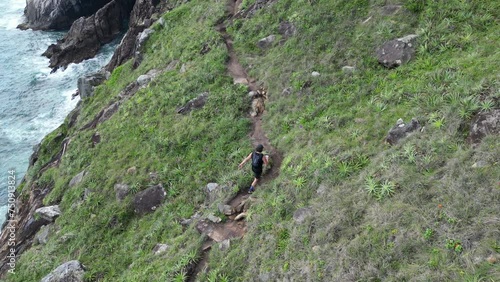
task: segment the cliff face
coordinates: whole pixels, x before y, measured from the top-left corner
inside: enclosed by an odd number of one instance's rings
[[[61,30],[68,29],[74,21],[80,17],[88,17],[112,0],[95,0],[91,1],[77,0],[27,0],[26,3],[25,13],[26,21],[18,27],[25,29],[30,28],[38,30]]]
[[[127,20],[134,3],[134,0],[113,0],[100,9],[94,14],[88,18],[82,17],[75,21],[72,25],[68,33],[56,44],[52,44],[47,50],[44,55],[50,58],[50,67],[56,70],[61,67],[64,68],[71,63],[78,63],[86,59],[92,58],[98,51],[101,46],[112,41],[124,28],[124,24]]]
[[[153,21],[152,17],[156,12],[156,14],[164,12],[167,8],[161,4],[159,5],[160,1],[156,0],[137,0],[135,5],[131,13],[130,19],[129,28],[120,44],[117,48],[111,60],[106,68],[111,71],[112,70],[133,56],[137,48],[136,45],[136,39],[139,34],[140,33],[151,25]]]

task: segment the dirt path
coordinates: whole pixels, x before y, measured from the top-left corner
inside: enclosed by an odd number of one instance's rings
[[[223,242],[226,239],[243,237],[247,230],[245,219],[247,205],[244,204],[250,202],[254,199],[247,193],[247,189],[243,189],[234,197],[225,204],[236,210],[232,215],[228,216],[224,223],[214,223],[207,220],[202,220],[197,224],[197,228],[200,232],[209,235],[202,247],[202,253],[200,258],[196,264],[191,266],[188,272],[188,282],[195,282],[199,273],[207,270],[209,251],[215,243]],[[238,58],[233,48],[233,42],[231,37],[226,31],[226,26],[237,13],[241,4],[242,0],[227,0],[227,9],[228,15],[225,21],[216,26],[216,30],[220,33],[225,42],[230,58],[227,64],[228,74],[232,77],[235,84],[244,84],[248,85],[248,91],[257,91],[258,89],[256,81],[248,76],[247,72],[239,62]],[[279,170],[283,158],[280,152],[275,149],[266,135],[262,127],[262,119],[266,111],[251,118],[252,122],[252,130],[249,136],[254,149],[259,143],[264,146],[265,150],[271,158],[273,163],[272,167],[261,179],[258,187],[267,182],[275,178],[279,175]]]

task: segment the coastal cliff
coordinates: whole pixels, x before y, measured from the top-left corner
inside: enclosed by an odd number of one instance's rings
[[[97,0],[93,1],[77,0],[26,0],[26,7],[24,12],[25,16],[25,22],[18,26],[23,29],[46,30],[64,30],[69,28],[75,20],[81,17],[88,17],[112,0]]]

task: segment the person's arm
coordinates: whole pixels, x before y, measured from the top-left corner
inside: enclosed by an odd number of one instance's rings
[[[239,165],[238,167],[241,169],[246,162],[251,159],[252,155],[252,153],[250,153]]]

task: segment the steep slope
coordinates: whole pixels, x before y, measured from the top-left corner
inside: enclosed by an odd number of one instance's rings
[[[57,130],[42,141],[38,155],[19,190],[19,203],[26,203],[35,195],[44,195],[43,206],[59,205],[61,212],[48,233],[37,245],[19,251],[15,275],[6,276],[7,281],[38,281],[64,262],[76,259],[84,265],[86,281],[298,281],[494,281],[500,279],[500,204],[499,138],[494,116],[500,107],[498,1],[392,1],[250,0],[228,2],[191,0],[165,14],[144,46],[143,61],[135,69],[131,60],[116,68],[109,79]],[[252,149],[252,126],[259,122],[256,132],[284,156],[276,173],[253,194],[246,218],[246,235],[231,240],[230,247],[213,247],[194,277],[193,268],[202,257],[206,237],[195,230],[198,220],[222,215],[217,206],[247,188],[252,178],[249,171],[238,171],[237,165]],[[417,40],[403,46],[414,48],[414,57],[395,69],[387,69],[377,61],[376,54],[384,42],[411,34],[418,34]],[[138,213],[137,196],[160,184],[166,192],[165,200],[152,211]],[[390,145],[383,140],[400,117],[404,123],[417,119],[421,128]],[[247,94],[252,87],[267,89],[266,109],[260,120],[249,117],[251,98]],[[493,124],[480,139],[468,138],[474,122],[489,120]],[[250,85],[234,84],[235,73],[228,66],[242,66],[237,72],[251,78]],[[197,97],[206,102],[188,112],[180,108]],[[206,183],[217,182],[222,189],[216,194],[206,191]],[[81,181],[70,181],[83,170]]]

